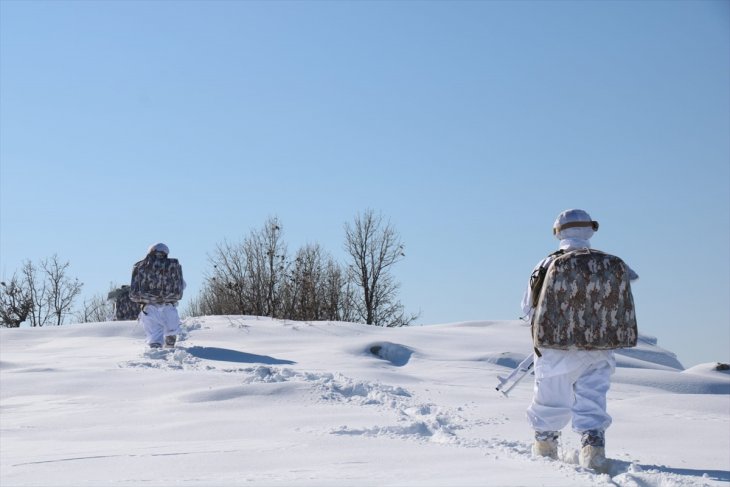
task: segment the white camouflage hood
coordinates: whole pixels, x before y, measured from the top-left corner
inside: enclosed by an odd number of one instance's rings
[[[586,211],[579,209],[570,209],[562,212],[555,221],[553,227],[554,234],[560,241],[560,249],[579,248],[590,248],[590,239],[594,234],[597,228],[597,222],[594,222],[590,216]],[[588,226],[569,226],[576,223],[583,223]],[[569,228],[562,228],[567,225]]]

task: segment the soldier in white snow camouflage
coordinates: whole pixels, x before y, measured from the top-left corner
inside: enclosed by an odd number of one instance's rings
[[[144,304],[138,317],[146,332],[148,345],[152,348],[161,348],[163,344],[169,348],[174,347],[180,330],[180,320],[177,309],[177,302],[181,299],[185,286],[182,274],[182,268],[177,260],[168,258],[169,248],[163,242],[151,246],[145,258],[134,265],[132,275],[130,297],[132,301]]]
[[[553,233],[560,241],[559,251],[542,260],[535,268],[522,300],[522,309],[531,324],[535,348],[535,385],[533,399],[526,413],[535,434],[533,454],[557,459],[560,431],[572,421],[572,430],[581,435],[580,465],[599,471],[606,471],[608,464],[605,457],[605,431],[613,422],[606,410],[606,396],[615,367],[614,349],[635,346],[637,338],[635,311],[629,282],[639,278],[620,258],[590,249],[590,239],[598,229],[598,224],[584,210],[566,210],[559,215],[553,226]]]
[[[133,320],[137,319],[141,308],[140,304],[133,302],[130,298],[130,286],[124,285],[119,288],[112,291],[108,294],[108,300],[113,301],[113,320]]]

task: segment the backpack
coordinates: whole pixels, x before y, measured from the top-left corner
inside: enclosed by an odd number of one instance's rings
[[[628,266],[618,257],[592,249],[579,249],[558,254],[548,266],[540,289],[533,289],[533,295],[537,295],[537,302],[533,316],[532,327],[533,340],[536,347],[569,350],[606,350],[636,346],[638,334],[633,297],[631,292]]]
[[[131,300],[138,303],[153,303],[157,304],[170,303],[175,303],[182,298],[184,285],[181,266],[177,259],[167,258],[164,254],[152,253],[140,261],[134,264],[132,276],[130,295]]]
[[[137,319],[141,308],[139,304],[134,302],[130,298],[130,286],[124,285],[108,294],[108,299],[114,301],[114,320],[132,320]]]

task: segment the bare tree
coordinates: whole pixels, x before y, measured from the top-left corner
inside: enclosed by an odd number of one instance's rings
[[[0,325],[4,327],[19,327],[27,318],[31,311],[33,304],[29,291],[17,277],[14,273],[12,277],[8,282],[0,282]]]
[[[286,247],[282,239],[281,225],[276,217],[268,219],[262,229],[254,230],[239,244],[224,243],[219,245],[209,259],[212,269],[206,278],[206,285],[197,298],[191,302],[187,311],[191,315],[248,314],[262,316],[281,317],[283,312],[283,299],[282,292],[288,267]]]
[[[351,259],[349,267],[349,278],[358,286],[360,292],[355,301],[355,311],[359,318],[372,325],[393,327],[407,325],[416,319],[416,315],[405,315],[402,304],[396,299],[399,284],[394,281],[391,272],[392,266],[404,257],[404,247],[399,235],[389,222],[383,222],[383,216],[367,209],[363,214],[358,214],[352,225],[345,223],[345,248]]]
[[[61,263],[56,255],[52,257],[41,261],[40,270],[30,261],[25,262],[22,269],[23,287],[27,290],[32,306],[27,318],[31,327],[41,327],[51,324],[62,325],[65,319],[71,312],[75,298],[79,295],[83,284],[76,278],[70,278],[67,274],[69,262]]]
[[[254,314],[248,302],[248,287],[246,255],[243,245],[225,242],[218,245],[213,255],[208,257],[213,269],[207,277],[206,286],[197,299],[190,302],[192,307],[198,307],[197,311],[191,308],[191,315]]]
[[[48,295],[47,283],[43,278],[38,276],[38,268],[29,260],[24,263],[21,271],[23,275],[24,285],[27,289],[32,302],[32,306],[28,316],[29,323],[31,327],[42,327],[48,324],[51,316]]]
[[[280,222],[277,218],[269,218],[262,228],[254,230],[239,244],[224,243],[219,245],[209,259],[212,268],[207,276],[205,286],[198,296],[189,302],[186,314],[192,316],[232,314],[245,314],[303,320],[360,321],[382,326],[400,326],[410,324],[417,316],[406,316],[397,297],[398,286],[390,274],[390,267],[403,257],[403,245],[394,229],[371,211],[357,218],[353,227],[346,225],[348,250],[354,261],[347,267],[342,267],[318,244],[308,244],[297,251],[292,262],[288,259]]]
[[[217,314],[207,310],[204,300],[203,295],[207,293],[207,289],[204,288],[199,294],[198,297],[195,297],[189,300],[187,305],[185,309],[180,313],[181,318],[205,316]]]
[[[70,278],[67,274],[69,262],[61,263],[56,254],[49,259],[42,261],[41,266],[45,274],[48,285],[48,301],[50,310],[54,317],[56,326],[62,325],[65,319],[71,312],[75,298],[80,294],[83,284],[76,278]]]
[[[319,244],[308,244],[301,248],[296,254],[285,288],[285,313],[287,318],[299,320],[316,320],[331,319],[330,315],[326,317],[325,304],[325,291],[324,287],[325,275],[325,252]]]
[[[253,286],[253,299],[258,315],[274,317],[281,317],[281,297],[280,292],[288,269],[286,246],[282,238],[282,227],[277,217],[270,217],[261,230],[252,232],[250,236],[244,241],[244,247],[247,257],[248,270]]]
[[[88,301],[85,299],[82,304],[80,309],[75,314],[76,320],[80,323],[94,323],[108,321],[113,312],[113,308],[109,300],[102,295],[95,295]]]
[[[353,321],[353,307],[354,297],[352,292],[353,288],[347,280],[347,273],[331,256],[327,255],[323,263],[323,267],[321,280],[318,286],[323,319],[338,321]]]

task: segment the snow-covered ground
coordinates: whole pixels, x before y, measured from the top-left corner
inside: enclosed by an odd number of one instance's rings
[[[569,429],[563,433],[563,462],[530,458],[531,433],[524,412],[531,398],[531,378],[520,383],[507,399],[495,391],[498,374],[507,374],[531,349],[528,327],[519,322],[474,322],[391,329],[344,323],[286,321],[234,316],[187,319],[184,334],[176,351],[147,352],[142,331],[135,322],[70,325],[57,328],[0,330],[0,484],[4,486],[340,486],[522,486],[619,485],[623,486],[730,485],[730,374],[709,364],[683,370],[672,353],[659,348],[653,338],[643,337],[640,346],[621,355],[608,401],[614,424],[607,433],[607,452],[612,461],[610,475],[595,474],[572,463],[580,440]]]

